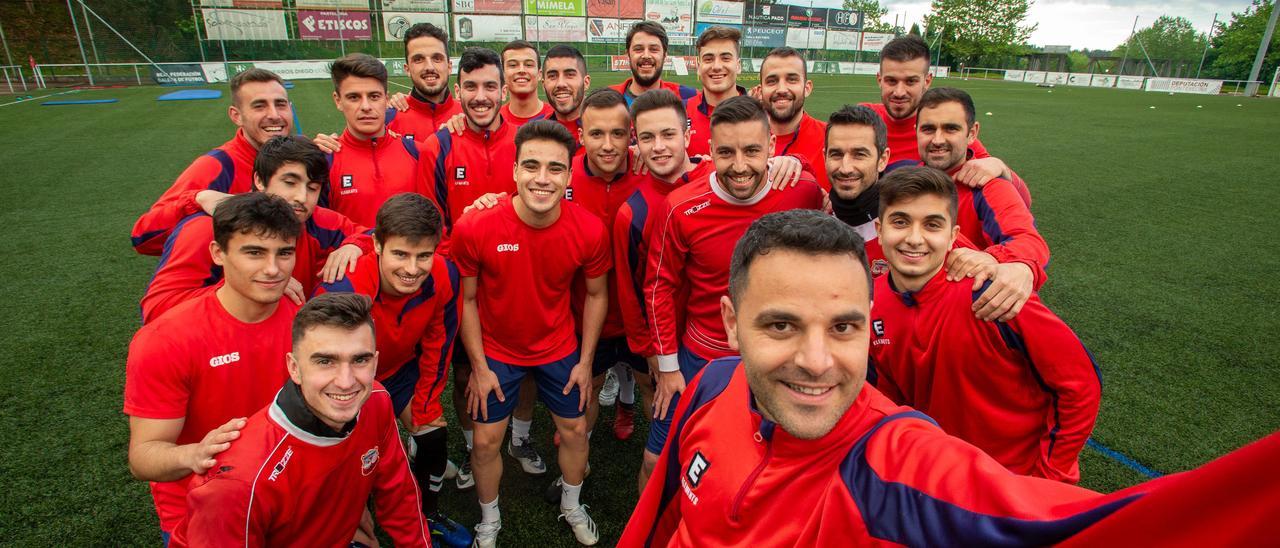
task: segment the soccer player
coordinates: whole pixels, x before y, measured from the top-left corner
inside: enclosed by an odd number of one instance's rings
[[[582,126],[581,119],[583,101],[591,80],[587,70],[585,58],[577,48],[559,43],[548,50],[544,59],[543,80],[544,92],[554,111],[554,116],[550,118],[564,126],[575,138],[579,137]]]
[[[230,79],[231,103],[228,109],[229,118],[238,128],[234,137],[219,147],[196,159],[137,221],[132,229],[132,244],[138,253],[146,255],[161,255],[164,245],[174,228],[182,219],[202,211],[212,215],[213,208],[225,195],[249,192],[253,183],[253,165],[259,147],[272,137],[289,135],[292,127],[293,111],[283,80],[276,74],[263,69],[253,68],[236,75]]]
[[[776,189],[767,182],[767,162],[774,143],[765,109],[759,101],[746,95],[725,100],[711,117],[711,141],[715,172],[670,193],[666,200],[649,245],[644,300],[657,357],[657,385],[654,414],[642,474],[647,478],[665,439],[679,394],[708,360],[732,354],[723,326],[716,314],[719,298],[727,289],[730,254],[734,244],[754,220],[767,213],[797,208],[821,209],[824,194],[808,174],[797,185]],[[679,298],[687,292],[682,337],[679,323]]]
[[[472,369],[467,389],[469,410],[475,423],[472,462],[482,517],[476,528],[476,546],[493,546],[501,526],[498,498],[503,466],[499,454],[507,417],[516,403],[511,397],[524,377],[531,374],[562,438],[558,458],[562,474],[561,510],[580,544],[593,545],[598,541],[598,531],[579,500],[588,454],[587,427],[583,412],[591,387],[592,362],[608,303],[606,274],[610,266],[608,238],[603,223],[579,206],[561,201],[570,178],[574,139],[563,127],[547,120],[525,124],[517,134],[516,195],[493,208],[471,212],[458,223],[453,256],[463,277],[463,337]],[[568,298],[574,277],[585,276],[586,294],[581,321],[581,341],[575,336]]]
[[[362,257],[351,274],[342,280],[320,285],[316,293],[352,292],[369,297],[373,303],[372,311],[379,361],[376,377],[391,398],[392,410],[412,437],[417,448],[412,470],[422,496],[422,511],[429,519],[432,535],[440,537],[449,546],[469,545],[472,539],[468,531],[439,512],[439,499],[448,459],[447,434],[441,401],[458,326],[457,301],[460,279],[456,266],[435,252],[443,226],[439,211],[426,197],[410,192],[390,197],[379,210],[374,235],[374,252]]]
[[[553,108],[549,103],[545,103],[539,98],[538,93],[541,76],[537,49],[534,45],[524,40],[513,40],[506,45],[501,52],[507,91],[510,99],[502,106],[500,112],[504,120],[517,128],[527,122],[546,118],[552,114]]]
[[[1078,455],[1090,435],[1098,413],[1101,385],[1098,367],[1077,336],[1033,294],[1016,317],[1007,321],[987,322],[975,318],[970,307],[984,288],[975,291],[969,281],[949,281],[944,273],[944,261],[960,229],[957,223],[957,186],[943,172],[927,167],[902,167],[886,176],[880,190],[879,242],[891,271],[875,282],[876,299],[870,315],[874,336],[870,355],[878,375],[875,385],[889,399],[927,414],[946,432],[975,445],[1013,472],[1071,483],[1079,481]]]
[[[623,94],[628,106],[640,95],[649,90],[666,89],[677,95],[682,101],[687,101],[698,92],[694,88],[673,82],[662,81],[662,77],[669,44],[669,40],[665,28],[656,21],[639,21],[632,26],[627,35],[626,42],[627,53],[632,77],[619,84],[609,87]]]
[[[1047,276],[1045,271],[1050,257],[1048,246],[1036,229],[1034,218],[1010,182],[1002,178],[994,178],[975,188],[956,181],[959,195],[959,213],[955,220],[961,233],[980,250],[958,250],[949,257],[947,266],[948,276],[954,279],[968,276],[978,269],[998,263],[1015,265],[1009,272],[1016,275],[1005,288],[974,303],[976,309],[994,310],[985,320],[1008,320],[1015,316],[1034,290],[1042,286]],[[969,146],[976,140],[978,133],[974,104],[967,92],[954,88],[933,88],[922,96],[917,121],[918,149],[925,165],[945,172],[954,179],[968,161]]]
[[[807,114],[804,109],[805,100],[813,91],[812,81],[808,80],[806,62],[800,52],[790,47],[781,47],[770,50],[761,63],[758,97],[764,103],[775,144],[772,151],[773,156],[795,155],[803,158],[806,164],[810,166],[819,185],[825,190],[830,188],[825,165],[822,157],[825,133],[825,123]]]
[[[874,324],[870,321],[872,288],[861,240],[851,228],[826,215],[804,210],[772,214],[756,222],[735,247],[728,296],[721,297],[721,316],[739,356],[709,363],[681,400],[675,424],[653,481],[648,485],[618,544],[624,548],[649,546],[1048,545],[1071,540],[1074,534],[1096,545],[1170,543],[1251,545],[1273,536],[1280,478],[1270,471],[1280,452],[1280,436],[1274,436],[1193,472],[1168,477],[1105,496],[1069,484],[1013,474],[972,445],[946,434],[922,413],[895,405],[864,380]],[[1184,521],[1160,520],[1171,514]]]
[[[265,546],[291,544],[315,546],[348,545],[372,495],[380,524],[397,546],[431,546],[413,482],[387,390],[374,380],[380,354],[375,349],[375,328],[368,296],[348,294],[321,295],[300,309],[292,325],[292,348],[287,357],[288,378],[269,404],[248,418],[232,446],[218,456],[218,466],[193,481],[187,499],[189,511],[173,536],[173,546]]]
[[[414,88],[405,99],[407,109],[387,109],[386,125],[394,132],[410,139],[421,141],[437,131],[441,125],[463,110],[462,104],[449,93],[449,77],[452,72],[452,67],[448,52],[448,39],[446,31],[430,23],[419,23],[412,26],[405,32],[404,39],[406,61],[405,70],[409,75]]]
[[[929,71],[930,52],[925,41],[918,36],[909,34],[891,40],[880,52],[877,80],[881,95],[881,103],[863,103],[879,114],[887,127],[891,156],[888,171],[907,165],[918,165],[921,159],[915,141],[916,116],[922,95],[930,88],[933,76]],[[996,176],[1010,179],[1029,208],[1032,200],[1024,182],[999,159],[991,157],[979,139],[969,145],[974,156],[958,174],[957,180],[971,187],[980,186]]]
[[[737,84],[737,78],[741,71],[740,54],[741,31],[731,27],[715,26],[705,29],[696,42],[697,60],[697,74],[702,87],[685,105],[692,136],[687,153],[692,156],[709,156],[710,117],[716,105],[731,97],[747,94],[747,90]]]
[[[382,62],[367,54],[353,53],[336,60],[331,66],[335,105],[345,118],[346,126],[339,140],[341,146],[332,155],[326,205],[364,226],[372,226],[379,208],[391,196],[405,192],[429,193],[429,189],[417,175],[419,150],[414,140],[388,131],[385,122],[388,74]]]
[[[283,360],[289,349],[289,330],[299,306],[282,297],[296,261],[296,242],[302,231],[294,210],[284,199],[262,193],[246,193],[225,199],[213,213],[214,241],[208,245],[215,263],[223,268],[224,281],[216,290],[182,303],[139,330],[131,341],[127,360],[123,410],[130,418],[128,461],[133,477],[149,481],[165,541],[186,514],[187,483],[192,473],[201,475],[215,465],[215,457],[237,438],[245,418],[269,403],[288,375]]]
[[[316,205],[329,176],[325,155],[302,136],[275,137],[263,144],[255,160],[253,191],[283,198],[291,207],[301,230],[294,249],[296,259],[286,293],[298,305],[322,281],[331,281],[343,277],[355,264],[361,255],[374,247],[364,227],[331,210]],[[166,244],[165,250],[141,301],[143,323],[148,323],[184,301],[214,290],[223,277],[222,268],[216,264],[210,252],[210,242],[214,241],[214,218],[206,214],[197,213],[180,222]]]

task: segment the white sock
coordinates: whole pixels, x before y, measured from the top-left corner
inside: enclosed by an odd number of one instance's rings
[[[513,442],[514,444],[514,440],[522,440],[530,437],[530,432],[532,424],[532,420],[526,421],[518,419],[513,417],[511,423],[511,429]],[[520,445],[517,442],[516,445]]]
[[[579,500],[582,484],[574,485],[569,484],[567,481],[563,481],[562,484],[560,505],[563,512],[567,512],[576,509],[580,504]]]
[[[590,440],[592,436],[593,430],[589,430],[587,434],[588,438],[588,440]]]
[[[635,381],[634,377],[629,370],[631,366],[625,365],[615,365],[615,373],[618,379],[619,385],[619,392],[618,401],[625,405],[633,405],[635,402]]]
[[[501,520],[500,511],[498,505],[498,499],[496,496],[495,499],[488,503],[480,502],[482,517],[481,521],[487,523],[499,523]]]
[[[468,452],[472,449],[473,445],[473,431],[471,430],[464,429],[463,433],[466,445]]]

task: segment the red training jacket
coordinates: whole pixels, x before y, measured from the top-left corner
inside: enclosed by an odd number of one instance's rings
[[[449,255],[449,240],[454,224],[458,221],[466,207],[472,205],[477,198],[489,193],[515,193],[514,170],[516,159],[514,140],[516,129],[514,124],[502,122],[495,131],[475,131],[469,125],[460,137],[446,130],[437,131],[423,143],[417,173],[420,185],[441,210],[445,229],[437,252]]]
[[[389,197],[402,193],[414,192],[430,196],[429,191],[418,178],[419,147],[413,140],[389,131],[383,136],[366,140],[357,139],[345,129],[340,138],[341,149],[330,156],[330,182],[324,205],[362,225],[371,227],[375,225],[377,211]]]
[[[1036,228],[1034,217],[1008,180],[996,177],[978,189],[957,182],[958,212],[956,222],[960,227],[960,232],[977,248],[991,255],[1000,263],[1020,262],[1029,266],[1033,272],[1035,289],[1039,290],[1047,279],[1047,268],[1050,258],[1048,245]],[[962,163],[947,174],[953,176],[963,165]]]
[[[698,91],[694,96],[687,100],[685,107],[691,138],[686,151],[688,156],[710,155],[710,118],[716,106],[708,104],[703,91]],[[742,86],[735,86],[739,95],[747,95],[748,91]]]
[[[447,90],[444,100],[437,104],[417,98],[411,93],[407,98],[409,109],[402,112],[389,107],[386,112],[386,124],[388,129],[411,140],[424,141],[455,115],[462,113],[462,106]]]
[[[628,164],[624,162],[619,173],[608,180],[592,172],[584,149],[579,149],[579,153],[575,156],[571,180],[566,190],[565,199],[581,206],[602,221],[605,227],[612,227],[619,210],[641,182],[651,178],[646,175],[633,174]],[[605,322],[600,335],[601,339],[621,337],[626,334],[618,301],[618,281],[612,268],[608,276],[609,304]],[[575,281],[572,296],[572,307],[575,319],[581,319],[585,296],[585,278],[580,276]],[[628,154],[624,149],[620,154]]]
[[[549,102],[543,102],[543,107],[540,111],[529,117],[519,117],[512,113],[510,109],[510,102],[503,104],[500,110],[500,114],[505,122],[512,124],[517,129],[521,126],[531,121],[552,119],[554,115],[554,109]],[[577,137],[576,132],[574,132],[575,139]]]
[[[698,90],[692,87],[677,83],[660,79],[658,85],[662,89],[668,90],[685,102],[697,94]],[[609,88],[619,92],[623,95],[628,108],[637,96],[632,94],[630,89],[633,79],[628,77],[624,82],[610,86]]]

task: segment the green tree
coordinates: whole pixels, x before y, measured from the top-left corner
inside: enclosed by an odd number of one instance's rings
[[[1036,28],[1036,24],[1024,25],[1032,0],[933,0],[930,14],[925,17],[925,23],[931,35],[940,31],[943,35],[943,52],[956,61],[972,65],[981,59],[996,60],[1017,54]]]
[[[1219,77],[1241,79],[1247,78],[1273,8],[1275,3],[1265,0],[1254,0],[1253,4],[1242,13],[1233,13],[1229,23],[1220,23],[1219,33],[1212,39],[1212,50],[1216,55],[1212,63],[1213,72]],[[1275,33],[1268,48],[1260,78],[1265,81],[1273,74],[1280,61],[1280,33]]]
[[[913,23],[910,29],[908,34],[918,36],[922,36],[921,30],[918,23]]]
[[[885,33],[894,31],[893,25],[883,20],[888,10],[880,4],[879,0],[844,0],[842,8],[846,10],[859,11],[863,13],[864,21],[863,30],[867,32]]]
[[[1143,59],[1143,48],[1148,57],[1153,60],[1168,60],[1174,66],[1188,67],[1193,74],[1194,69],[1204,51],[1206,40],[1204,33],[1197,32],[1190,20],[1183,17],[1172,17],[1164,15],[1155,20],[1151,26],[1139,30],[1115,50],[1113,55],[1138,59]]]

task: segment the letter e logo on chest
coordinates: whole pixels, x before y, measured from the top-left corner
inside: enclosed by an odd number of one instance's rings
[[[702,477],[710,465],[709,461],[698,450],[693,457],[686,471],[686,478],[691,486],[696,488],[699,484]]]

